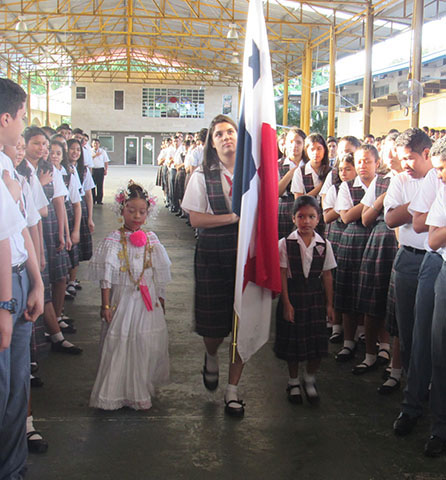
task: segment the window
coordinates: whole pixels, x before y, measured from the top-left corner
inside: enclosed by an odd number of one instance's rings
[[[389,94],[389,85],[382,85],[384,86],[374,87],[374,98],[377,98],[382,97]]]
[[[204,107],[205,93],[204,89],[179,89],[157,88],[143,88],[142,93],[142,116],[156,118],[204,118]]]
[[[124,91],[122,90],[115,90],[114,93],[114,109],[117,110],[124,110]]]
[[[341,97],[341,106],[344,107],[349,107],[356,106],[359,102],[359,93],[351,93],[349,94],[342,94]]]
[[[76,99],[86,99],[86,87],[83,87],[80,86],[76,87]]]
[[[101,147],[105,149],[108,152],[114,152],[114,136],[110,135],[104,135],[98,134],[97,137],[101,143]]]

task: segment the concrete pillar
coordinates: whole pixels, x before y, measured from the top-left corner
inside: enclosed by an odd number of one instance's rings
[[[422,30],[424,19],[424,0],[414,0],[414,6],[412,26],[413,32],[412,57],[412,65],[411,78],[416,81],[421,82],[422,56]],[[419,105],[413,103],[413,98],[410,106],[411,114],[411,121],[410,123],[411,127],[419,127]]]
[[[50,85],[48,79],[46,82],[46,121],[45,125],[50,126]]]
[[[305,65],[303,78],[302,83],[302,90],[301,113],[301,128],[308,134],[310,129],[311,109],[311,92],[312,70],[312,51],[311,47],[307,44],[305,55],[305,59],[304,61]]]
[[[31,125],[31,120],[32,122],[31,115],[31,76],[32,75],[28,74],[27,85],[27,98],[26,102],[27,118],[27,126]]]
[[[329,70],[329,80],[328,103],[328,128],[327,130],[328,136],[335,136],[335,120],[336,98],[336,83],[335,85],[336,71],[335,67],[336,61],[336,45],[335,28],[332,24],[330,34]]]
[[[371,117],[371,105],[372,83],[372,58],[373,36],[373,27],[374,23],[373,8],[369,3],[366,19],[365,46],[366,60],[364,81],[363,94],[363,138],[370,133]]]

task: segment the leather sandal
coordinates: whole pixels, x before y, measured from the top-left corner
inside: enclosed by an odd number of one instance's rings
[[[225,399],[225,413],[231,416],[235,417],[239,417],[239,418],[244,416],[244,409],[245,403],[241,400],[231,400],[227,402]]]
[[[389,376],[385,383],[380,386],[377,390],[379,394],[384,395],[389,395],[394,392],[400,389],[401,381],[391,376]],[[390,380],[392,380],[393,384],[394,385],[386,385],[386,383]]]
[[[343,333],[341,332],[334,332],[329,338],[329,342],[335,344],[337,344],[341,342],[343,338]]]

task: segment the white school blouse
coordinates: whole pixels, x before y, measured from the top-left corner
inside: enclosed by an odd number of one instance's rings
[[[316,231],[308,248],[305,243],[296,230],[295,230],[286,239],[282,237],[279,241],[279,250],[280,268],[287,268],[287,274],[288,278],[291,278],[291,270],[289,264],[287,252],[286,241],[288,239],[297,241],[300,247],[302,263],[302,267],[305,278],[308,278],[313,258],[313,253],[316,242],[326,244],[326,250],[323,271],[331,270],[337,267],[337,264],[333,252],[331,244],[328,240],[324,240]]]
[[[426,221],[426,225],[438,227],[446,227],[446,189],[444,184],[442,183],[438,190],[434,201],[429,211]],[[441,246],[437,251],[442,257],[445,262],[446,260],[446,248]]]
[[[351,209],[354,205],[350,192],[349,185],[348,187],[348,182],[342,182],[339,189],[335,207],[335,212],[339,213],[342,211]],[[354,178],[353,187],[361,187],[364,191],[366,193],[368,189],[366,185],[364,184],[359,176]]]
[[[372,207],[376,199],[376,183],[377,177],[375,177],[371,183],[360,203],[368,207]],[[388,172],[384,177],[385,178],[393,178],[394,174],[392,172]]]
[[[384,201],[384,211],[386,216],[389,210],[411,202],[415,197],[421,186],[423,178],[417,179],[411,178],[406,172],[402,172],[392,178]],[[424,250],[428,233],[424,232],[419,234],[414,231],[412,223],[406,224],[399,227],[399,244],[402,246],[407,246],[418,249]]]
[[[301,168],[297,168],[294,172],[291,184],[291,193],[306,194]],[[305,176],[311,173],[314,187],[317,187],[321,182],[321,181],[317,173],[310,164],[309,160],[305,165],[304,170]]]
[[[49,203],[46,196],[42,186],[37,175],[36,170],[32,164],[27,159],[27,167],[31,170],[31,174],[29,183],[32,191],[35,205],[38,210],[42,209],[42,208],[47,206]]]
[[[214,214],[208,198],[204,173],[201,167],[192,173],[180,207],[188,213],[193,212]],[[220,163],[220,173],[223,193],[228,211],[232,213],[232,186],[233,174]]]
[[[331,185],[331,186],[328,190],[323,201],[323,209],[324,211],[328,209],[335,208],[338,193],[336,189],[335,185]]]

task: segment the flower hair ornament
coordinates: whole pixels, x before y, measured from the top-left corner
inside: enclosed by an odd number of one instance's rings
[[[126,186],[119,187],[114,197],[114,201],[112,205],[112,209],[119,218],[122,214],[123,209],[128,200],[132,198],[130,189],[132,185],[138,185],[142,189],[142,193],[143,197],[147,202],[148,206],[148,212],[146,222],[155,220],[158,214],[159,209],[157,205],[157,198],[155,195],[151,194],[148,188],[147,189],[132,180],[130,180]]]

